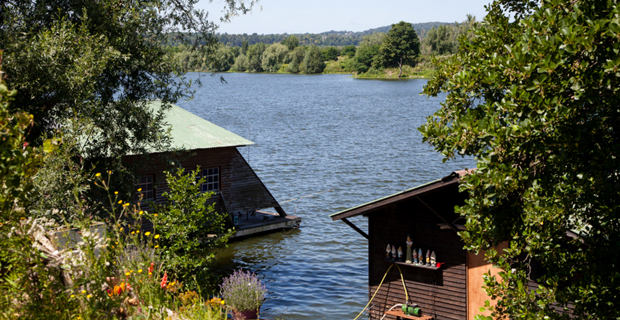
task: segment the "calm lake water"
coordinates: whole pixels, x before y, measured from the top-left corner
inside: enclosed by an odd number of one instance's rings
[[[353,319],[367,303],[367,240],[342,222],[332,222],[328,216],[333,213],[443,177],[456,170],[474,167],[473,159],[458,159],[442,164],[442,157],[424,142],[417,128],[438,108],[444,97],[428,98],[420,94],[427,80],[383,81],[354,79],[344,75],[224,74],[227,84],[208,74],[187,74],[191,78],[201,77],[204,86],[197,89],[194,100],[178,102],[180,106],[257,144],[250,147],[242,147],[240,151],[287,213],[302,216],[301,229],[257,237],[233,243],[219,255],[218,267],[223,273],[240,267],[254,271],[262,278],[269,291],[266,301],[261,310],[261,317],[268,319]],[[367,219],[360,217],[350,219],[363,230],[367,230]],[[327,190],[331,191],[289,202],[283,201]]]

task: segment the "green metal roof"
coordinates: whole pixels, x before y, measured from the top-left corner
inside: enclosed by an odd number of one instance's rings
[[[254,144],[253,142],[233,133],[175,105],[173,105],[170,109],[165,112],[166,116],[165,120],[171,128],[171,136],[172,140],[171,147],[175,149],[185,149],[189,150],[196,149],[201,149],[245,146]],[[161,101],[153,101],[150,106],[156,112],[161,106]]]

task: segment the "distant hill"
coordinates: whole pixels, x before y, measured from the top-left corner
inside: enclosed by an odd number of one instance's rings
[[[295,34],[298,38],[301,45],[336,46],[359,45],[365,35],[381,32],[386,33],[391,29],[391,25],[371,29],[359,32],[347,31],[328,31],[317,34],[306,33],[302,34]],[[272,44],[286,39],[291,34],[263,34],[259,35],[256,33],[250,35],[246,34],[232,34],[224,33],[222,34],[217,34],[218,40],[222,43],[231,46],[241,46],[243,41],[248,41],[248,45],[252,45],[261,42],[267,44]],[[450,25],[454,23],[436,22],[420,23],[412,24],[419,37],[423,39],[429,29],[442,25]]]
[[[338,34],[350,34],[358,36],[358,35],[362,35],[362,36],[374,33],[387,33],[391,29],[391,25],[375,28],[374,28],[359,32],[345,31],[329,31],[321,33],[321,35]],[[424,23],[416,23],[412,24],[412,25],[418,34],[424,34],[428,31],[434,27],[437,27],[443,25],[450,25],[455,23],[439,22],[426,22]]]

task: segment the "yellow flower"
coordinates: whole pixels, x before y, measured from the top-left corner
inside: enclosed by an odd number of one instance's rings
[[[155,245],[157,246],[154,246],[154,248],[159,248],[159,245]]]
[[[19,218],[23,220],[26,218],[24,217]]]
[[[138,272],[138,273],[142,273],[143,269],[139,269]]]
[[[137,192],[141,192],[141,190],[143,189],[139,188],[138,187]]]
[[[139,214],[142,215],[143,213],[142,209],[140,212],[139,210]]]
[[[111,174],[112,173],[111,169],[109,172],[108,170],[108,174]]]
[[[85,294],[87,292],[84,290],[82,290],[82,294]]]
[[[132,231],[131,233],[132,235],[135,234],[135,231]]]
[[[221,303],[223,306],[225,304],[225,300],[222,300]]]
[[[140,233],[139,229],[138,231],[137,229],[136,233]]]
[[[87,298],[90,299],[91,297],[90,293],[88,296],[87,294]]]
[[[118,204],[120,204],[124,201],[120,200],[119,199]]]
[[[102,175],[100,173],[95,173],[97,174],[94,176],[99,177]]]
[[[115,191],[114,194],[117,195],[118,195],[118,191]]]
[[[130,272],[126,272],[125,275],[128,276],[130,275]]]
[[[149,236],[151,234],[148,230],[146,233],[145,231],[145,236]]]
[[[133,270],[130,270],[130,273],[133,273]]]
[[[72,294],[70,297],[73,298],[76,296]]]
[[[155,213],[154,216],[156,217],[158,214]]]
[[[119,231],[123,231],[123,230],[122,226],[119,230]]]
[[[158,234],[153,237],[156,239],[157,239],[161,236]]]
[[[118,242],[115,243],[118,245]]]

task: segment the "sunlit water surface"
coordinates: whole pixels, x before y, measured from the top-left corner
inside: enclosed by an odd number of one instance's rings
[[[201,77],[204,86],[197,88],[194,100],[178,102],[180,106],[199,116],[254,142],[255,146],[239,148],[242,154],[287,213],[303,217],[300,230],[275,233],[232,243],[229,248],[219,253],[219,272],[230,272],[239,267],[255,271],[265,283],[269,292],[261,311],[261,319],[353,319],[367,302],[367,240],[342,222],[331,222],[330,214],[443,177],[456,170],[474,166],[473,159],[458,159],[442,164],[442,157],[424,142],[417,129],[440,105],[445,96],[429,98],[420,94],[427,80],[389,81],[362,80],[340,75],[224,74],[227,85],[207,74],[189,74],[190,79]],[[367,230],[367,219],[360,217],[350,219],[363,230]],[[331,191],[289,202],[283,201],[327,190]]]

